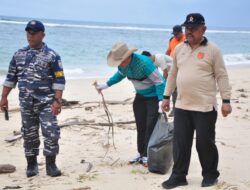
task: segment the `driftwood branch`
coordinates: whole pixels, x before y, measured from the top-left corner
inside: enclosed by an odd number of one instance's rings
[[[89,127],[95,129],[99,130],[100,128],[96,126],[106,126],[108,127],[112,125],[108,123],[97,122],[99,123],[97,123],[93,120],[81,120],[83,121],[74,120],[72,121],[66,122],[67,123],[59,124],[60,129],[61,128],[68,127],[76,126],[75,125],[79,126],[84,125]],[[16,141],[22,138],[22,137],[21,133],[17,131],[13,131],[13,135],[11,136],[6,137],[4,140],[9,143],[12,142]],[[114,125],[117,125],[132,124],[136,122],[133,120],[129,121],[124,121],[114,122]]]
[[[120,159],[119,157],[118,159],[117,159],[111,164],[109,165],[111,166],[115,165]]]
[[[5,138],[4,140],[7,142],[12,142],[22,138],[22,135],[13,135],[15,136],[10,136]]]
[[[71,122],[58,125],[60,126],[60,128],[73,126],[74,125],[81,125],[96,126],[109,126],[112,124],[106,123],[100,123],[102,122],[96,123],[84,121],[74,121],[76,122]],[[133,120],[131,121],[126,121],[118,122],[114,122],[115,125],[130,124],[132,124],[136,122]]]
[[[18,140],[22,138],[21,132],[19,131],[13,131],[13,135],[11,136],[6,137],[4,140],[7,142],[12,142]]]
[[[99,104],[102,102],[98,101],[91,101],[87,102],[79,103],[79,101],[74,101],[76,100],[70,101],[65,100],[67,99],[63,99],[62,104],[63,107],[66,108],[73,106],[78,105],[82,106],[88,104]],[[133,99],[132,98],[128,98],[123,101],[106,101],[106,104],[113,105],[121,104],[122,105],[130,104],[133,102],[129,101]],[[8,112],[19,112],[20,110],[20,108],[11,108],[13,109],[9,109]]]
[[[19,186],[6,186],[2,189],[4,190],[11,189],[21,189],[22,187],[18,185]]]
[[[123,101],[106,101],[106,104],[113,105],[121,104],[122,105],[130,104],[132,103],[125,100]],[[98,104],[96,103],[100,104],[102,102],[98,101],[92,101],[88,102],[84,102],[79,105],[93,104]]]
[[[62,100],[62,105],[63,107],[67,107],[79,104],[79,101],[68,101],[65,99]],[[8,110],[10,112],[19,112],[20,110],[20,108],[13,108]]]
[[[135,123],[135,121],[127,121],[113,122],[113,124],[111,122],[107,123],[95,123],[95,121],[93,120],[86,121],[88,120],[79,121],[73,120],[75,121],[70,121],[59,125],[60,128],[73,126],[76,125],[85,125],[95,129],[101,129],[97,127],[94,126],[105,126],[112,127],[112,125],[118,125],[131,124]],[[79,105],[80,107],[87,104],[99,104],[102,102],[98,101],[94,101],[79,103],[79,101],[68,101],[64,99],[62,103],[64,108],[69,108],[76,105]],[[105,104],[114,105],[120,104],[123,105],[127,104],[131,104],[131,100],[134,98],[129,98],[122,101],[105,101]],[[22,136],[19,132],[19,134],[15,134],[15,131],[13,135],[13,136],[6,137],[5,140],[7,142],[13,142],[22,138]],[[13,108],[8,110],[10,112],[19,112],[20,110],[20,108]],[[87,110],[93,108],[98,106],[85,106],[86,111]]]

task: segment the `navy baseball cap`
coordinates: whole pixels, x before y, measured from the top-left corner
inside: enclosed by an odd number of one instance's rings
[[[182,27],[180,25],[176,25],[173,27],[173,31],[172,34],[175,35],[179,33],[180,32],[182,32]]]
[[[25,29],[25,31],[30,31],[30,30],[34,32],[38,32],[40,31],[44,32],[45,30],[45,28],[42,22],[36,20],[33,20],[29,21]]]
[[[192,13],[188,14],[185,21],[182,25],[183,26],[188,27],[192,27],[200,25],[205,25],[205,20],[203,16],[199,13]]]

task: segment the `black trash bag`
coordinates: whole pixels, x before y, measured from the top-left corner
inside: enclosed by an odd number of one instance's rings
[[[153,132],[150,138],[148,145],[148,168],[150,172],[161,174],[166,174],[172,164],[172,156],[173,158],[172,151],[172,147],[173,141],[172,143],[173,135],[173,123],[169,123],[167,118],[166,113],[163,113],[159,114],[159,117]]]

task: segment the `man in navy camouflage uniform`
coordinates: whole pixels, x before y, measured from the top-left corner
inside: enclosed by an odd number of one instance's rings
[[[28,46],[17,51],[14,55],[10,63],[6,79],[3,85],[2,97],[0,103],[1,110],[8,109],[8,102],[7,98],[10,92],[16,85],[18,83],[22,122],[22,133],[24,141],[25,156],[28,164],[26,173],[28,177],[34,176],[38,174],[37,156],[39,153],[39,147],[40,143],[39,136],[39,124],[41,128],[44,139],[44,156],[46,156],[46,174],[53,177],[61,175],[61,171],[57,167],[55,163],[56,157],[59,151],[58,141],[60,137],[60,130],[58,126],[56,116],[61,112],[62,94],[65,84],[65,80],[60,56],[47,46],[43,41],[45,34],[45,30],[44,26],[40,21],[32,20],[27,25],[25,29],[27,34]]]

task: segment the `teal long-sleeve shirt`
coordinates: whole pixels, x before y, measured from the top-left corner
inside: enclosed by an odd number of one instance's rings
[[[132,82],[136,91],[136,93],[141,95],[145,97],[158,97],[158,101],[163,99],[163,94],[165,86],[165,80],[158,70],[154,64],[151,59],[146,56],[141,55],[133,53],[131,61],[127,67],[123,68],[119,66],[118,67],[118,71],[107,81],[107,85],[110,86],[114,85],[122,80],[126,77]]]

